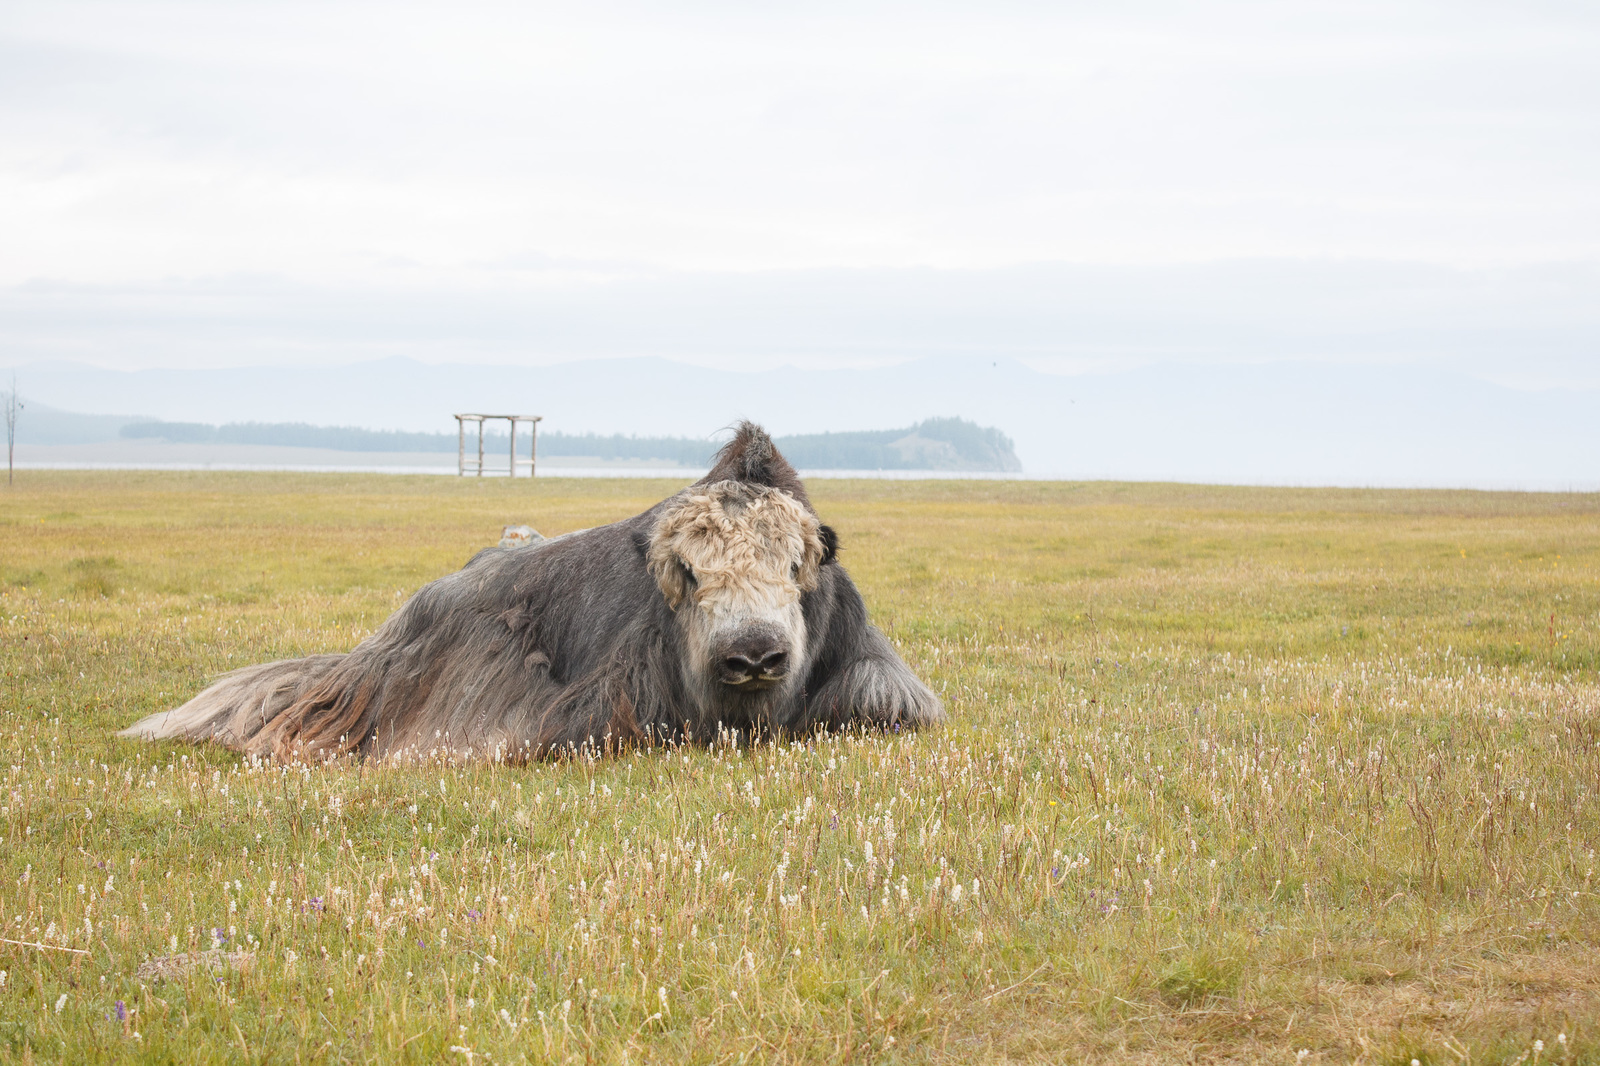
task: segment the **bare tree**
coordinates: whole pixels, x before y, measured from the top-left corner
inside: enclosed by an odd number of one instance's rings
[[[8,486],[14,482],[14,454],[15,432],[18,414],[24,405],[19,401],[16,385],[16,375],[12,371],[10,389],[0,394],[0,409],[3,409],[6,425],[8,449]]]

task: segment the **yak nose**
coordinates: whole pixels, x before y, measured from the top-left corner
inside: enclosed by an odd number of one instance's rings
[[[724,684],[740,685],[755,681],[777,681],[787,673],[789,653],[785,643],[779,635],[768,632],[758,631],[738,638],[725,647],[719,661],[719,673]]]

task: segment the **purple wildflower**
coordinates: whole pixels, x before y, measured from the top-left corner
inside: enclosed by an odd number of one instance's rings
[[[322,897],[312,897],[308,902],[309,907],[314,911],[320,913],[324,911],[324,903]]]
[[[118,999],[115,1003],[115,1011],[116,1019],[120,1022],[126,1022],[127,1018],[127,1009],[124,1001]]]
[[[475,909],[469,909],[466,913],[466,917],[470,920],[476,921],[482,918],[482,914]]]

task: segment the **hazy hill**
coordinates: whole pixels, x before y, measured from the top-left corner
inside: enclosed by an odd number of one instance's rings
[[[787,436],[776,439],[781,450],[797,467],[815,469],[916,469],[1018,472],[1022,470],[1011,439],[997,429],[982,427],[959,418],[928,419],[905,430],[829,433]]]
[[[18,389],[25,403],[18,420],[18,442],[27,445],[97,444],[118,440],[124,427],[138,420],[131,416],[104,414],[86,414],[58,409],[32,399],[24,390]]]

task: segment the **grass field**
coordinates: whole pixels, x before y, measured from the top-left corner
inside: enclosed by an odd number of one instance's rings
[[[861,735],[745,750],[656,751],[528,768],[251,765],[221,750],[117,742],[110,731],[187,698],[219,671],[265,659],[352,647],[423,582],[456,568],[513,520],[555,533],[630,515],[678,487],[668,482],[495,481],[338,475],[27,473],[0,497],[0,938],[0,989],[0,1061],[543,1062],[1600,1062],[1600,922],[1595,849],[1600,839],[1600,496],[1209,488],[1118,484],[817,482],[813,492],[878,623],[947,701],[952,725],[927,735]]]

